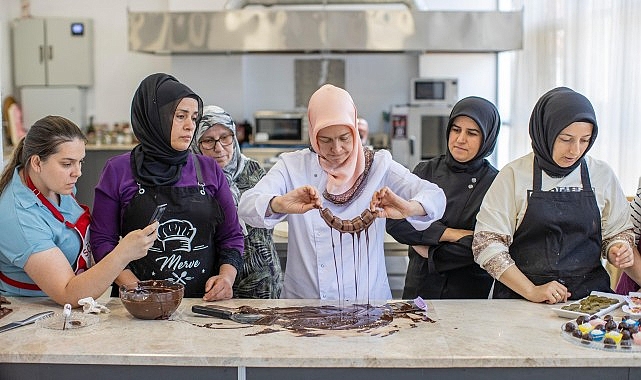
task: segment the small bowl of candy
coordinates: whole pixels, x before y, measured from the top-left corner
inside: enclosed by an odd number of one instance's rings
[[[121,285],[119,289],[120,298],[127,311],[133,316],[140,319],[153,320],[166,320],[174,313],[179,306],[184,296],[184,286],[167,280],[146,280],[131,284]]]

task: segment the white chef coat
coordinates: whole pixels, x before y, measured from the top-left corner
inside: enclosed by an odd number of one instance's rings
[[[246,223],[255,227],[272,228],[278,223],[286,219],[288,223],[288,245],[286,270],[282,298],[320,299],[343,300],[350,302],[371,302],[375,300],[384,301],[392,298],[386,271],[384,253],[385,219],[377,219],[368,231],[369,243],[365,233],[360,233],[360,239],[355,235],[339,233],[329,228],[316,209],[302,214],[274,214],[265,218],[266,211],[271,198],[305,185],[311,185],[323,193],[328,177],[319,164],[318,155],[307,148],[294,152],[282,154],[279,160],[257,184],[242,195],[238,208],[239,216]],[[415,200],[421,203],[426,212],[426,216],[407,218],[414,228],[424,231],[433,221],[441,218],[445,209],[446,201],[443,191],[435,184],[421,179],[393,160],[388,151],[382,150],[376,152],[362,193],[346,205],[336,205],[322,198],[323,206],[329,208],[334,215],[342,219],[352,219],[368,208],[374,192],[386,186],[403,199]]]

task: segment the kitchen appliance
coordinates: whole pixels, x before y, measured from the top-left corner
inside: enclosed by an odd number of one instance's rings
[[[78,127],[83,128],[86,122],[86,117],[85,113],[86,105],[86,97],[87,89],[79,87],[39,86],[26,86],[20,88],[21,103],[23,114],[23,124],[27,130],[37,121],[46,116],[51,115],[57,115],[65,117],[75,123]]]
[[[93,33],[93,23],[92,19],[64,18],[53,17],[47,18],[30,17],[15,20],[11,22],[14,84],[16,87],[31,86],[70,86],[89,87],[93,85],[94,58]]]
[[[457,79],[449,78],[424,78],[420,77],[411,79],[410,88],[410,104],[417,105],[422,105],[438,107],[453,107],[457,100],[458,94],[458,83]]]
[[[283,145],[296,146],[309,145],[308,130],[308,123],[306,111],[299,110],[289,111],[262,110],[254,112],[255,123],[254,144]]]
[[[390,149],[394,160],[400,163],[412,171],[420,161],[425,160],[444,154],[447,148],[446,133],[447,125],[451,111],[451,107],[441,107],[425,105],[404,105],[400,106],[393,106],[390,113],[391,135]]]
[[[127,12],[128,22],[128,45],[130,51],[160,54],[202,54],[307,53],[382,53],[471,52],[483,53],[523,49],[523,10],[509,11],[451,11],[402,9],[400,3],[377,9],[375,0],[367,0],[360,6],[349,2],[330,8],[325,1],[307,1],[308,8],[301,4],[292,9],[269,5],[248,7],[244,9],[229,9],[245,1],[226,1],[226,9],[219,11],[157,12]],[[280,0],[271,0],[283,5]],[[426,1],[416,0],[424,5]]]
[[[454,78],[431,78],[422,77],[410,79],[410,104],[392,106],[390,113],[391,139],[390,149],[394,159],[411,170],[421,161],[445,154],[447,149],[446,132],[450,114],[454,105],[458,99],[458,80]]]

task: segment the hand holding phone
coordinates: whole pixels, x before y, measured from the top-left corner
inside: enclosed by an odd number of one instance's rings
[[[150,219],[149,223],[147,224],[151,224],[156,221],[160,221],[161,218],[167,206],[166,202],[165,204],[161,204],[157,206],[153,214]]]

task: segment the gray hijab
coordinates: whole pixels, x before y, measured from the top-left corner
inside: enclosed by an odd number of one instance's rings
[[[192,143],[192,150],[198,154],[202,154],[198,143],[201,139],[203,135],[207,130],[215,125],[220,125],[228,129],[234,134],[233,149],[232,157],[230,161],[223,169],[233,195],[237,207],[240,196],[240,192],[236,184],[236,180],[245,168],[248,158],[241,153],[240,146],[236,136],[236,126],[231,116],[223,108],[213,105],[208,105],[203,108],[203,113],[196,136]]]

